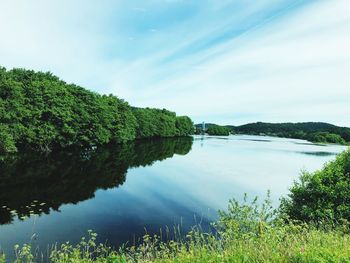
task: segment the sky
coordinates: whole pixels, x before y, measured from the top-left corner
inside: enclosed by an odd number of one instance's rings
[[[0,0],[0,65],[9,68],[17,67],[51,72],[69,83],[73,83],[102,94],[113,94],[128,101],[132,106],[166,108],[174,111],[179,115],[188,115],[197,123],[202,121],[236,125],[258,121],[281,122],[321,121],[350,127],[350,0],[301,1],[295,0],[231,0],[127,0],[123,1],[61,0]]]

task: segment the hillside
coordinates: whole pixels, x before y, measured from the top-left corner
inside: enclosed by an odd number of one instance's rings
[[[331,143],[346,144],[350,143],[350,128],[345,127],[341,127],[327,123],[319,122],[312,122],[290,123],[271,123],[257,122],[238,126],[226,125],[226,127],[230,128],[234,133],[239,134],[261,135],[265,135],[281,137],[301,139],[310,140],[308,141],[323,143]],[[202,124],[196,124],[197,129],[201,129]],[[206,128],[211,126],[214,124],[206,124]]]

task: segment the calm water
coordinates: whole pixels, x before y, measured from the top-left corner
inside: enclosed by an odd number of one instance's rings
[[[216,216],[216,210],[225,208],[228,200],[233,197],[241,199],[246,192],[249,196],[265,196],[266,190],[271,189],[274,203],[278,204],[279,197],[285,194],[302,169],[313,171],[322,167],[324,163],[332,159],[347,147],[316,145],[300,140],[253,136],[205,137],[198,136],[193,138],[170,139],[143,141],[116,147],[107,147],[88,152],[59,153],[45,158],[34,154],[26,154],[17,158],[8,159],[0,163],[0,248],[10,255],[15,244],[30,243],[45,250],[47,245],[66,241],[77,242],[90,228],[99,234],[99,241],[106,241],[115,246],[128,241],[132,243],[145,233],[145,229],[150,233],[159,233],[159,229],[179,225],[184,232],[194,225],[199,223],[205,228]]]

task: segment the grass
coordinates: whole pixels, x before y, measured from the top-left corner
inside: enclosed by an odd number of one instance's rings
[[[268,199],[264,203],[259,205],[256,199],[249,203],[246,198],[244,203],[239,203],[234,200],[230,201],[227,211],[219,211],[220,218],[214,225],[217,231],[213,233],[204,233],[199,228],[195,228],[180,240],[163,242],[158,236],[145,235],[141,244],[137,246],[125,247],[115,250],[103,244],[96,244],[96,234],[89,230],[87,237],[82,239],[80,243],[73,246],[69,242],[52,248],[48,259],[43,259],[42,256],[35,255],[29,245],[15,246],[16,263],[27,262],[91,262],[197,262],[324,262],[350,262],[350,245],[349,224],[344,222],[336,227],[325,225],[316,227],[312,225],[304,224],[277,219]],[[0,256],[0,263],[6,262],[4,256]]]

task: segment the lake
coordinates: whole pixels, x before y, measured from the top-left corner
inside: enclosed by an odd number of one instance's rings
[[[107,242],[113,246],[117,246],[125,242],[132,244],[145,233],[158,233],[162,229],[165,234],[167,226],[170,230],[177,225],[184,233],[194,225],[200,224],[205,230],[217,216],[217,210],[225,208],[230,198],[242,199],[245,192],[251,197],[257,196],[264,198],[269,189],[274,205],[278,205],[279,198],[286,195],[290,186],[303,169],[310,171],[322,168],[324,163],[335,158],[336,155],[347,148],[342,146],[314,144],[301,140],[256,136],[238,135],[226,137],[195,136],[191,138],[160,139],[131,142],[124,145],[104,147],[88,151],[79,151],[56,153],[46,157],[30,153],[7,158],[0,163],[0,248],[12,257],[14,244],[30,243],[35,247],[40,247],[41,251],[45,251],[48,244],[61,243],[66,241],[77,242],[90,229],[98,233],[98,241]]]

